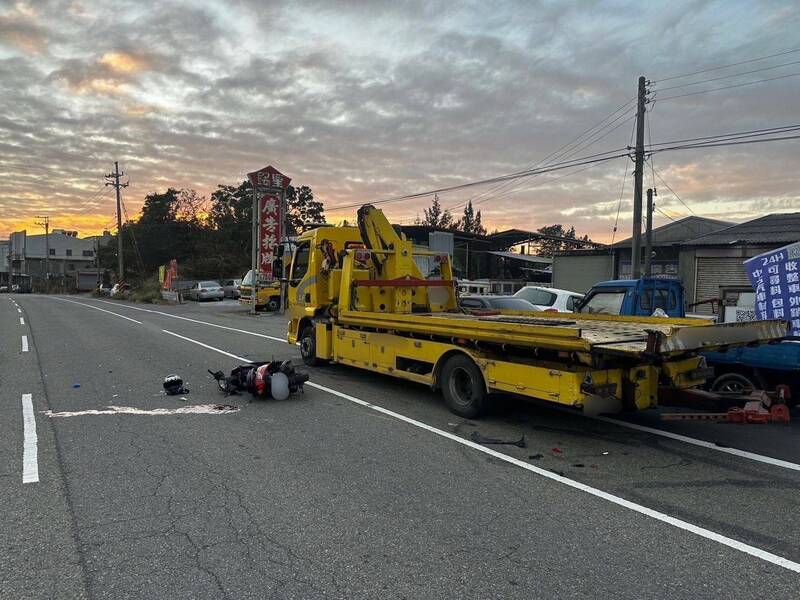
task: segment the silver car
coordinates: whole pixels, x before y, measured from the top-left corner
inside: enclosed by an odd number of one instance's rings
[[[237,299],[241,297],[240,288],[242,281],[241,279],[229,279],[224,281],[223,282],[223,289],[225,297]]]
[[[201,281],[194,284],[194,285],[189,291],[189,298],[197,301],[210,300],[215,300],[222,301],[224,297],[224,290],[218,281]]]

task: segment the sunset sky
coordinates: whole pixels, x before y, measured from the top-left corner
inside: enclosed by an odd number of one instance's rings
[[[38,232],[33,215],[50,214],[52,226],[78,230],[83,237],[114,225],[113,193],[102,181],[117,159],[131,181],[123,196],[132,219],[146,194],[173,186],[210,194],[218,184],[239,184],[245,173],[270,164],[314,190],[332,221],[353,216],[356,210],[336,207],[463,183],[529,168],[635,96],[638,75],[657,81],[648,125],[653,143],[800,123],[800,77],[787,77],[763,83],[672,99],[667,96],[800,73],[800,51],[663,83],[671,76],[792,50],[800,45],[800,6],[795,2],[610,2],[298,1],[294,2],[134,1],[0,2],[0,238],[20,228]],[[800,139],[784,142],[657,154],[654,169],[697,215],[740,221],[769,212],[800,211]],[[571,175],[569,170],[532,178],[498,189],[495,185],[440,195],[443,204],[458,214],[471,196],[490,228],[536,228],[559,221],[604,242],[610,240],[628,159],[620,158]],[[633,102],[594,144],[580,148],[575,157],[625,147],[631,141]],[[430,198],[384,205],[391,220],[411,221],[430,202]],[[656,177],[659,208],[676,219],[690,213]],[[629,234],[632,190],[629,170],[621,205],[618,239]],[[645,185],[653,185],[649,167]]]

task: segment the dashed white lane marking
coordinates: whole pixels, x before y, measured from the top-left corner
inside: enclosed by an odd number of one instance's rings
[[[532,465],[430,425],[339,391],[307,381],[305,385],[315,388],[388,416],[493,457],[561,484],[583,492],[690,533],[800,574],[800,564],[788,559],[715,532],[627,500],[623,498]],[[166,333],[246,363],[247,359],[190,338],[163,330]]]
[[[21,325],[25,325],[24,319],[23,317],[19,317],[20,326]]]
[[[134,407],[109,405],[105,410],[92,409],[79,411],[68,411],[54,412],[49,410],[42,413],[51,418],[63,418],[81,416],[110,415],[133,415],[162,416],[180,414],[228,414],[239,411],[239,407],[231,405],[211,404],[205,405],[192,405],[183,407],[173,408],[142,409]]]
[[[23,311],[19,308],[17,308],[17,312],[21,314],[22,312]]]
[[[94,300],[100,302],[117,306],[124,306],[131,309],[186,321],[200,324],[253,336],[286,343],[286,339],[282,338],[231,327],[221,325],[196,319],[174,315],[166,312],[127,305],[122,305],[113,302],[101,300]]]
[[[32,402],[32,394],[22,394],[22,404],[24,435],[23,450],[23,464],[22,483],[31,483],[39,481],[38,462],[38,441],[36,429],[36,425]]]
[[[713,450],[756,461],[791,470],[800,471],[800,464],[790,462],[729,447],[719,446],[714,443],[650,427],[602,416],[592,416],[591,418],[616,425],[656,435]]]
[[[28,340],[27,336],[25,335],[24,334],[21,338],[22,352],[27,352],[29,351]]]
[[[93,305],[57,297],[53,297],[54,299],[78,305],[87,307],[106,313],[111,314],[118,317],[138,324],[142,324],[142,322],[131,318],[121,314],[98,307]]]

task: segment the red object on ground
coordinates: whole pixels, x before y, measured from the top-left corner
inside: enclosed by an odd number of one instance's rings
[[[551,447],[551,451],[555,453],[562,453],[562,451],[561,449],[557,447],[553,447],[552,449]]]

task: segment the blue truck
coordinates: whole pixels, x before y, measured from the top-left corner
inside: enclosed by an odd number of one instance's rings
[[[708,384],[710,391],[744,393],[749,389],[774,390],[776,385],[785,384],[790,387],[794,404],[800,399],[800,340],[786,340],[778,343],[751,347],[730,348],[726,351],[705,353],[708,366],[713,367],[715,374]],[[578,312],[593,314],[608,314],[642,316],[658,315],[681,318],[687,317],[683,286],[680,281],[671,279],[643,278],[635,280],[615,280],[598,283],[591,288],[579,305]]]

